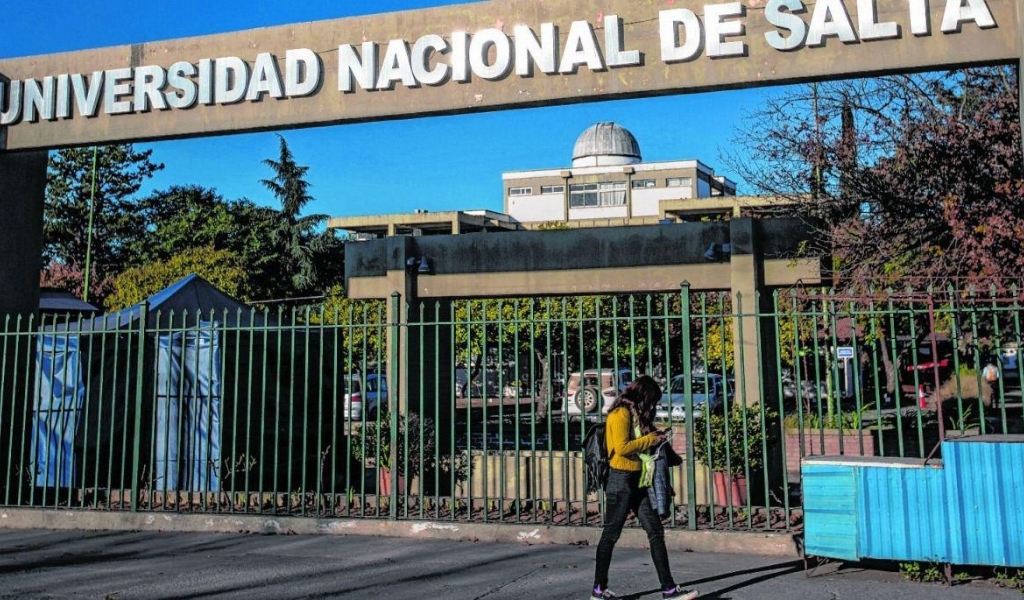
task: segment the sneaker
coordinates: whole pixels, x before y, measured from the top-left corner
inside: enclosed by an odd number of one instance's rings
[[[591,600],[618,600],[620,597],[613,592],[607,589],[602,590],[599,588],[594,588],[591,595]]]
[[[664,591],[662,593],[662,598],[666,600],[672,599],[673,600],[693,600],[699,597],[699,592],[696,590],[686,590],[680,585],[676,585],[672,590]]]

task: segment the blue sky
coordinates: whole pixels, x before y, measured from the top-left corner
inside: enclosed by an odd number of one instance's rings
[[[582,131],[598,121],[615,121],[634,133],[646,161],[699,159],[742,185],[719,157],[734,136],[733,127],[768,92],[753,90],[594,103],[466,115],[281,131],[300,164],[308,166],[314,199],[306,211],[341,216],[405,212],[415,210],[502,209],[502,171],[569,167],[573,143]],[[258,2],[231,0],[128,3],[53,0],[40,4],[13,1],[4,7],[0,57],[15,57],[167,39],[456,3],[439,0],[377,0],[373,2]],[[196,184],[215,189],[227,199],[245,198],[276,207],[276,202],[258,181],[271,175],[261,160],[277,157],[278,143],[274,132],[141,144],[154,150],[153,159],[167,166],[144,188],[143,193],[177,184]]]

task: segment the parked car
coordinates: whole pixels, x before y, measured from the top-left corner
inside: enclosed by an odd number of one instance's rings
[[[362,377],[358,374],[350,374],[344,378],[344,391],[342,411],[343,418],[347,420],[363,420],[365,410],[365,419],[375,419],[381,410],[387,411],[388,403],[387,381],[383,374],[369,373]]]
[[[364,392],[363,402],[366,410],[367,418],[375,418],[379,411],[388,411],[388,392],[386,376],[382,373],[369,373],[365,375],[363,388]]]
[[[628,369],[607,369],[599,370],[594,369],[570,374],[567,384],[566,395],[567,402],[565,408],[566,414],[606,414],[620,392],[626,388],[634,379],[632,371]]]
[[[343,392],[342,415],[345,420],[361,420],[363,413],[363,388],[361,379],[356,375],[348,375],[343,380]]]
[[[693,413],[695,418],[699,418],[704,415],[705,410],[714,410],[723,405],[724,399],[733,397],[733,391],[731,383],[717,374],[698,374],[688,375],[682,374],[672,378],[667,391],[663,394],[656,414],[659,419],[686,420],[686,380],[688,376],[690,380]]]

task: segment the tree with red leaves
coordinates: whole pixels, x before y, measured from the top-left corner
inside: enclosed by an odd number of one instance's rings
[[[759,192],[799,199],[787,212],[820,222],[821,244],[810,250],[833,258],[838,283],[861,288],[906,285],[1006,287],[1024,278],[1024,179],[1016,70],[1008,66],[936,74],[890,77],[795,88],[771,100],[749,118],[737,141],[757,160],[748,162],[732,161],[739,174]]]

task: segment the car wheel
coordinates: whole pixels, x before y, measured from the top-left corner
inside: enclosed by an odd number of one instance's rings
[[[600,391],[592,387],[587,387],[578,391],[574,400],[581,413],[589,413],[597,410],[600,402]]]

